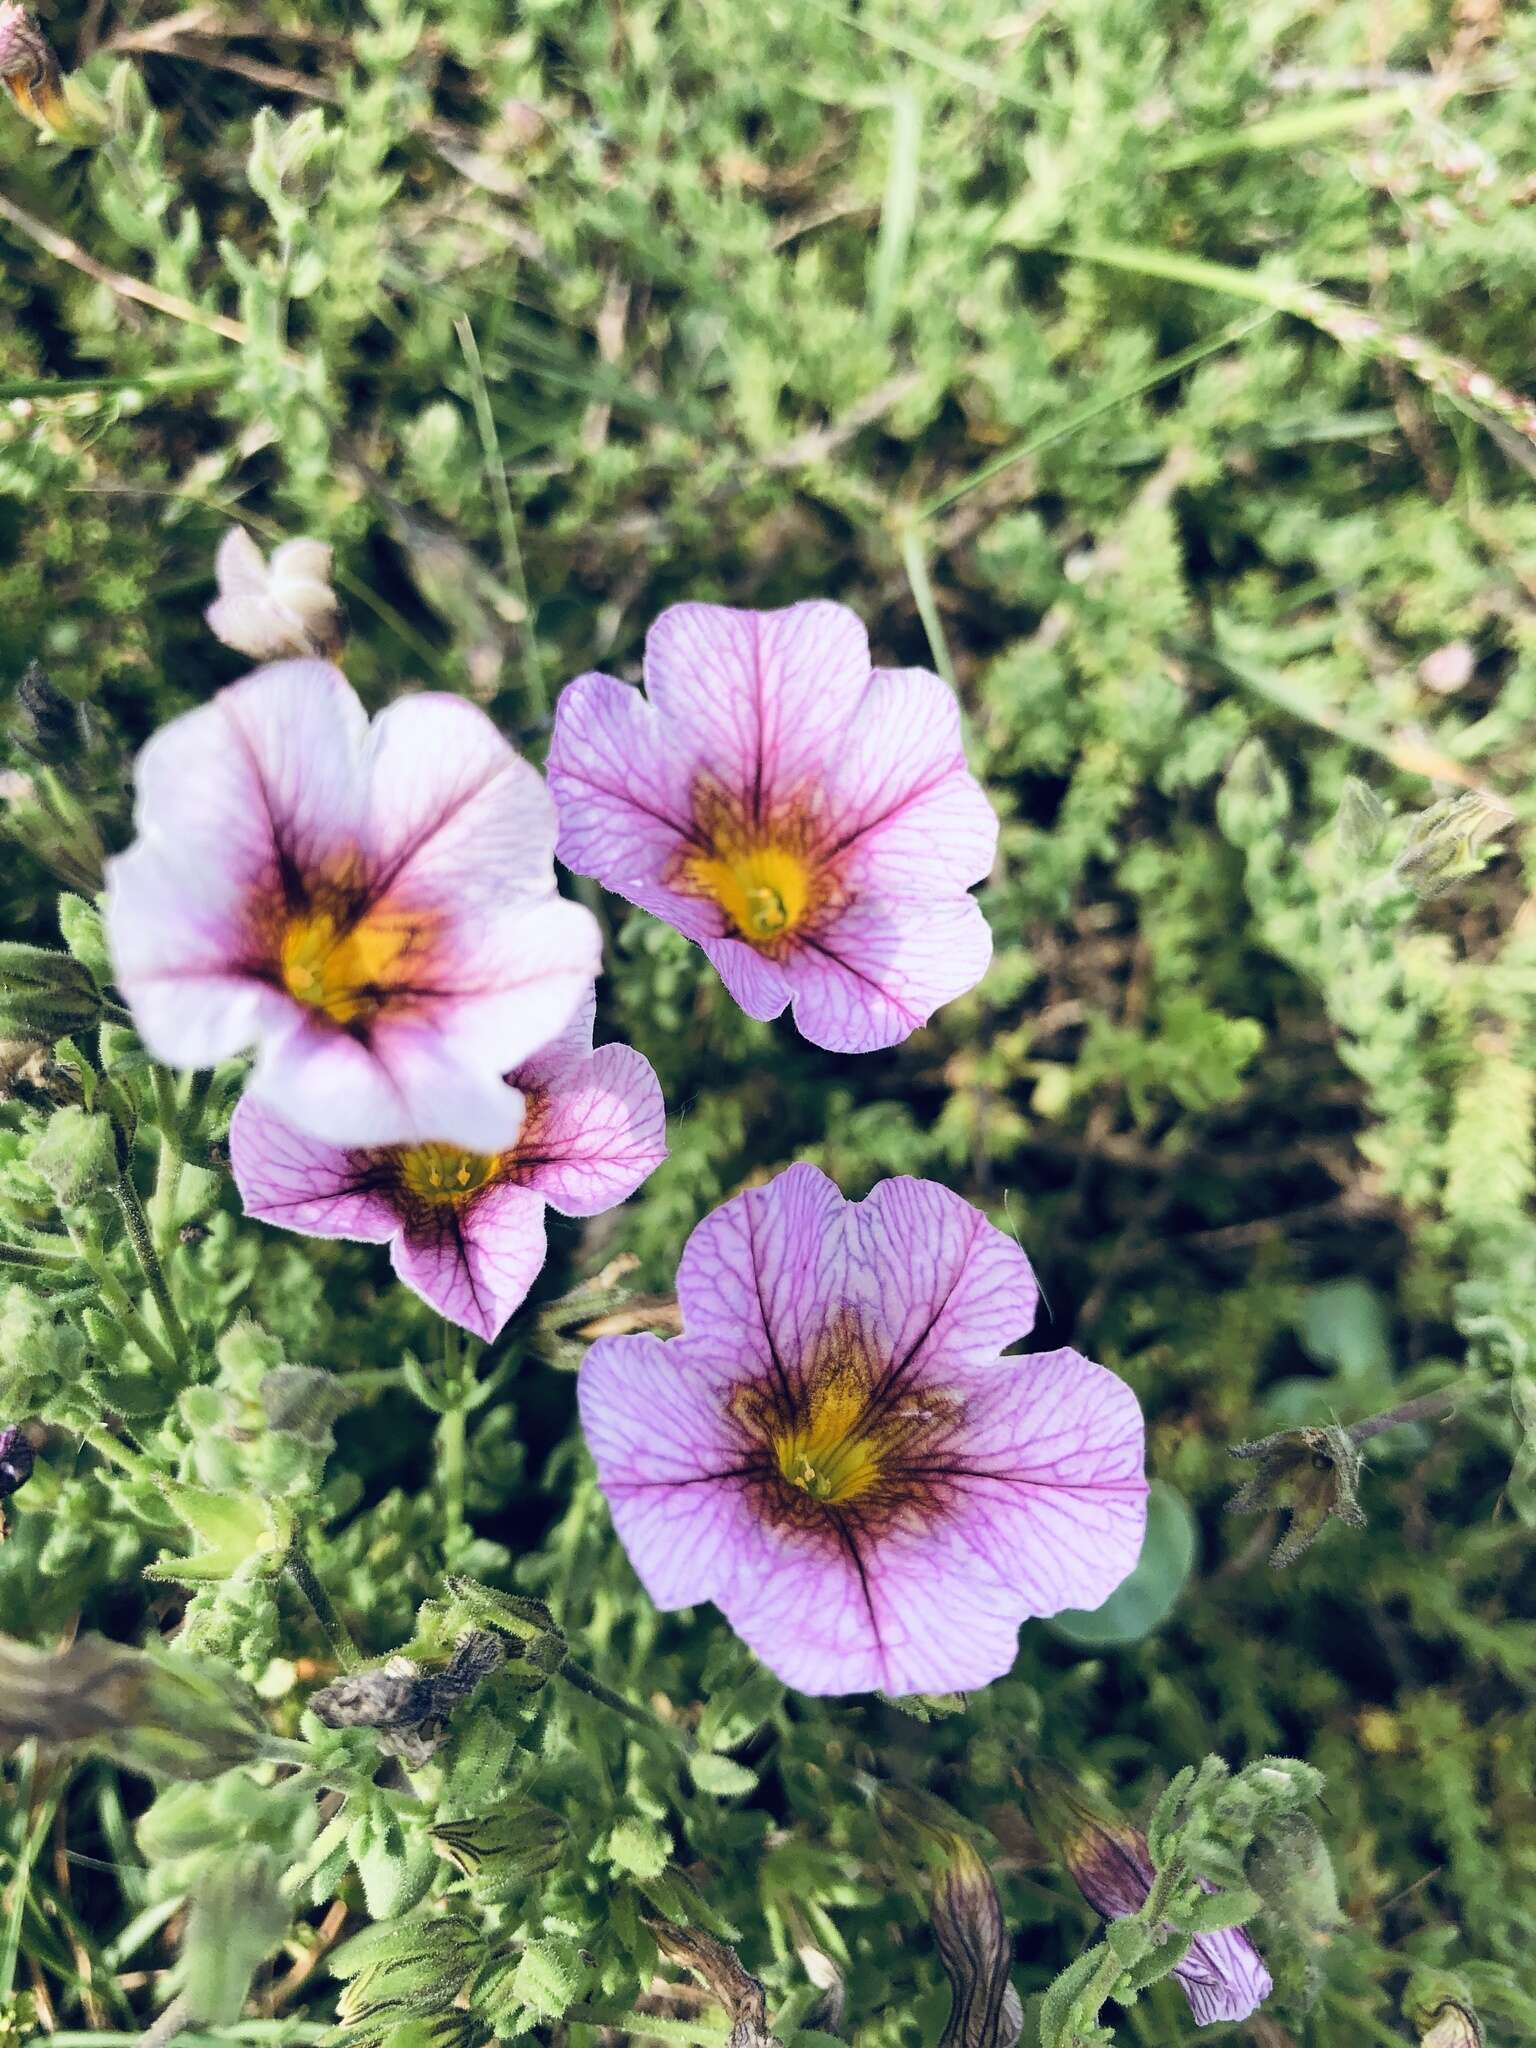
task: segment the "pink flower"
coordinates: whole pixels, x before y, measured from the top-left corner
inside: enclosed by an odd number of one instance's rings
[[[664,1109],[660,1086],[646,1059],[625,1045],[592,1049],[593,1004],[590,996],[561,1036],[507,1075],[525,1105],[515,1145],[497,1155],[464,1152],[439,1144],[344,1150],[307,1138],[248,1093],[238,1105],[230,1131],[231,1164],[247,1214],[300,1233],[389,1244],[396,1275],[448,1319],[491,1341],[524,1299],[545,1258],[544,1206],[570,1216],[592,1216],[625,1200],[666,1155]]]
[[[1146,1515],[1142,1417],[1133,1393],[1114,1375],[1070,1350],[1000,1359],[998,1350],[1031,1327],[1038,1290],[1024,1252],[955,1194],[927,1180],[888,1179],[861,1203],[848,1203],[818,1169],[802,1164],[722,1205],[692,1233],[677,1276],[685,1334],[667,1344],[651,1336],[602,1338],[590,1348],[579,1378],[581,1420],[617,1530],[649,1595],[664,1610],[711,1599],[772,1671],[805,1693],[946,1691],[981,1686],[1011,1667],[1021,1620],[1100,1604],[1138,1561]]]
[[[607,675],[583,675],[561,694],[547,772],[560,814],[559,858],[697,940],[747,1014],[769,1020],[793,1002],[796,1025],[811,1042],[842,1053],[892,1046],[981,979],[990,958],[990,932],[967,888],[987,875],[995,849],[997,820],[964,759],[956,697],[938,678],[921,670],[871,671],[867,635],[854,613],[819,600],[765,613],[686,603],[663,613],[648,633],[645,670],[649,698]]]
[[[554,809],[545,786],[479,709],[449,695],[415,695],[396,702],[372,723],[341,673],[322,661],[292,661],[261,669],[157,733],[137,760],[137,841],[108,865],[107,928],[118,981],[151,1054],[174,1067],[205,1067],[257,1046],[251,1091],[305,1133],[337,1145],[411,1144],[428,1138],[494,1152],[517,1140],[522,1104],[501,1077],[566,1025],[598,971],[601,941],[592,915],[554,893]]]

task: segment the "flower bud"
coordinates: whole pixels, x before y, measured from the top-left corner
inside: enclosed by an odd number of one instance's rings
[[[1388,814],[1379,797],[1369,784],[1354,776],[1348,776],[1345,781],[1336,819],[1338,837],[1345,854],[1357,861],[1368,861],[1379,851],[1388,827]]]
[[[9,1497],[28,1481],[34,1468],[34,1451],[30,1440],[24,1430],[17,1424],[0,1429],[0,1498]]]
[[[1428,2029],[1421,2034],[1420,2048],[1484,2048],[1484,2031],[1476,2013],[1468,2006],[1454,2000],[1447,1999],[1433,2009],[1422,2013],[1419,2024]]]
[[[89,1633],[55,1654],[0,1638],[0,1742],[10,1746],[31,1736],[51,1744],[84,1744],[141,1773],[193,1780],[211,1777],[262,1756],[267,1733],[256,1694],[219,1668],[158,1650],[139,1652]]]
[[[548,1809],[530,1801],[516,1809],[502,1809],[483,1817],[439,1823],[430,1829],[430,1838],[438,1854],[469,1878],[476,1897],[488,1904],[512,1896],[531,1880],[556,1866],[569,1831],[563,1819]]]
[[[102,1008],[99,992],[88,970],[68,953],[17,942],[0,942],[0,1035],[48,1043],[99,1022]]]
[[[67,1209],[86,1201],[93,1194],[115,1185],[122,1172],[117,1134],[109,1117],[72,1106],[57,1110],[31,1154],[30,1163],[51,1188],[61,1208]]]
[[[465,1916],[449,1915],[377,1922],[338,1948],[330,1959],[330,1970],[346,1984],[338,2003],[338,2018],[347,2026],[387,2023],[391,2027],[412,2018],[450,2009],[463,1986],[484,1958],[484,1939],[478,1927]]]
[[[1291,795],[1284,776],[1263,740],[1253,735],[1236,752],[1217,795],[1217,815],[1223,833],[1235,845],[1246,848],[1257,845],[1280,828],[1291,812]]]
[[[68,144],[99,138],[105,128],[103,113],[88,89],[64,78],[58,59],[31,12],[13,0],[0,0],[0,81],[20,112],[40,131]]]
[[[260,661],[335,654],[340,642],[338,601],[330,585],[332,551],[326,544],[300,538],[277,546],[268,562],[245,529],[234,526],[221,543],[215,563],[220,596],[205,613],[209,627],[223,643]]]
[[[39,663],[32,662],[24,672],[15,692],[20,742],[34,758],[49,766],[65,766],[82,751],[87,740],[81,709],[54,685]],[[5,75],[8,11],[5,0],[0,0],[0,78],[16,98],[13,79]],[[19,15],[46,50],[33,18],[18,8],[9,10],[13,22]]]
[[[1025,1767],[1022,1776],[1030,1818],[1043,1842],[1062,1859],[1087,1902],[1110,1923],[1137,1913],[1146,1903],[1156,1875],[1145,1837],[1052,1764],[1036,1762]],[[1250,1938],[1238,1927],[1229,1925],[1195,1933],[1171,1971],[1182,1986],[1197,2026],[1246,2019],[1272,1993],[1272,1980]]]
[[[1247,1516],[1278,1508],[1289,1513],[1288,1527],[1269,1557],[1272,1568],[1280,1569],[1297,1560],[1308,1550],[1329,1521],[1336,1519],[1353,1528],[1364,1527],[1366,1518],[1357,1497],[1362,1455],[1347,1431],[1334,1425],[1319,1425],[1286,1431],[1229,1448],[1232,1457],[1255,1462],[1256,1472],[1228,1503],[1228,1512]]]
[[[1023,2009],[1011,1981],[1012,1946],[993,1877],[974,1846],[960,1835],[951,1835],[937,1870],[930,1898],[930,1914],[941,1959],[952,1988],[951,2008],[939,2048],[1015,2048],[1022,2030]]]
[[[1512,812],[1500,802],[1483,792],[1471,791],[1431,806],[1412,821],[1408,837],[1394,864],[1394,873],[1424,899],[1440,895],[1457,882],[1480,871],[1488,843],[1514,821]]]

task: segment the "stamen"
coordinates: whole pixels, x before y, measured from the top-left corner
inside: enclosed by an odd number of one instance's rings
[[[439,1145],[427,1145],[402,1150],[398,1155],[397,1170],[402,1188],[411,1196],[433,1203],[457,1203],[477,1193],[497,1178],[503,1156],[470,1154]]]

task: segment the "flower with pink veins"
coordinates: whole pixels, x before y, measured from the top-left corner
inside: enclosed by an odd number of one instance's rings
[[[390,1244],[395,1274],[447,1319],[491,1341],[525,1298],[545,1259],[545,1205],[569,1216],[592,1216],[625,1201],[666,1156],[664,1106],[658,1079],[641,1053],[621,1044],[592,1049],[593,1006],[590,996],[561,1037],[507,1074],[526,1107],[514,1146],[493,1156],[434,1143],[345,1150],[306,1137],[248,1093],[235,1111],[230,1133],[231,1166],[247,1214],[300,1233]]]
[[[646,694],[603,674],[582,675],[561,694],[547,772],[560,814],[559,858],[696,940],[746,1013],[769,1020],[793,1003],[796,1026],[810,1041],[836,1052],[863,1052],[897,1043],[981,979],[991,955],[990,931],[968,887],[986,877],[994,856],[998,821],[964,757],[956,696],[938,677],[921,670],[872,670],[865,628],[846,607],[815,600],[764,613],[690,602],[668,610],[651,625],[645,652]]]
[[[149,1052],[171,1067],[203,1068],[256,1046],[251,1093],[303,1132],[334,1145],[377,1145],[433,1139],[493,1152],[516,1142],[523,1105],[502,1074],[562,1031],[599,971],[600,933],[589,911],[556,895],[552,861],[556,819],[548,790],[479,708],[445,694],[401,698],[372,722],[340,671],[321,661],[289,661],[262,668],[155,734],[137,759],[137,840],[109,864],[106,921],[116,977]]]
[[[226,645],[257,660],[335,653],[340,640],[339,606],[331,584],[332,548],[304,537],[279,544],[268,562],[244,527],[232,526],[218,549],[215,566],[219,595],[204,615],[211,630]]]
[[[1002,1358],[999,1350],[1031,1328],[1038,1290],[1025,1253],[959,1197],[932,1182],[898,1177],[851,1204],[818,1169],[801,1164],[727,1202],[694,1230],[677,1274],[684,1334],[665,1344],[653,1336],[603,1337],[591,1346],[578,1378],[582,1425],[619,1535],[650,1597],[665,1610],[713,1600],[750,1648],[784,1681],[809,1694],[941,1692],[979,1687],[1011,1668],[1023,1619],[1099,1605],[1137,1563],[1145,1527],[1144,1431],[1137,1399],[1119,1378],[1071,1350]]]

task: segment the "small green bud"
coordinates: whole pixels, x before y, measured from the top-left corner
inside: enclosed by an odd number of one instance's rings
[[[347,1987],[338,2002],[338,2018],[348,2026],[386,2019],[390,2024],[451,2007],[465,1983],[484,1960],[484,1938],[477,1926],[463,1915],[391,1919],[373,1924],[334,1951],[329,1968]]]
[[[1407,839],[1394,864],[1394,873],[1424,899],[1437,896],[1482,868],[1489,843],[1514,821],[1510,809],[1488,794],[1473,791],[1435,804],[1412,820]]]
[[[71,1105],[55,1112],[31,1154],[30,1163],[51,1188],[61,1208],[68,1209],[86,1201],[93,1194],[116,1185],[122,1172],[118,1135],[110,1118]]]
[[[99,1022],[102,1009],[100,994],[86,966],[66,952],[17,942],[0,942],[0,1035],[48,1042]]]
[[[1388,827],[1388,815],[1378,795],[1369,785],[1357,777],[1351,776],[1345,778],[1344,788],[1335,821],[1335,827],[1341,847],[1349,858],[1362,863],[1371,860],[1380,849]]]
[[[84,967],[98,986],[106,987],[113,980],[113,969],[106,941],[102,913],[96,904],[72,892],[62,892],[58,904],[59,927],[70,955]]]
[[[510,1896],[557,1864],[569,1831],[565,1822],[550,1810],[531,1802],[514,1809],[499,1811],[483,1817],[439,1823],[428,1832],[437,1853],[468,1877],[478,1898],[491,1902]]]
[[[1264,741],[1255,735],[1243,743],[1232,760],[1217,796],[1217,817],[1223,833],[1234,845],[1245,848],[1254,847],[1277,831],[1291,814],[1291,795],[1284,777]]]

